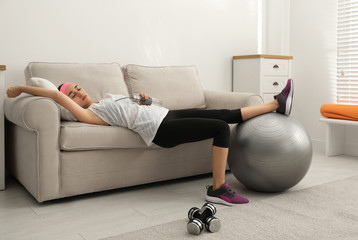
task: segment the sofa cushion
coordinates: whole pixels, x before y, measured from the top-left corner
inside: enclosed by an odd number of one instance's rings
[[[85,89],[93,100],[101,100],[107,93],[118,94],[129,96],[128,90],[124,80],[123,74],[120,65],[117,63],[56,63],[34,62],[29,63],[25,73],[27,85],[30,85],[28,81],[32,77],[37,77],[47,79],[57,86],[65,82],[73,82],[78,84]]]
[[[63,121],[61,123],[60,142],[60,146],[61,150],[66,151],[89,150],[107,149],[132,148],[148,148],[146,144],[138,134],[133,131],[126,128],[113,126],[109,126],[95,125],[77,122],[69,122]],[[151,149],[159,146],[153,145],[152,144]]]
[[[153,67],[134,65],[130,64],[125,66],[123,70],[130,94],[135,95],[142,93],[148,94],[150,96],[161,101],[162,106],[172,110],[177,109],[200,108],[206,108],[205,99],[201,83],[198,77],[197,67],[193,66],[175,66]]]
[[[51,82],[47,80],[42,78],[33,77],[28,80],[28,84],[31,86],[49,89],[54,90],[58,90],[56,86]],[[57,104],[60,110],[60,112],[61,120],[72,121],[77,121],[77,120],[72,113],[65,108],[59,104]]]

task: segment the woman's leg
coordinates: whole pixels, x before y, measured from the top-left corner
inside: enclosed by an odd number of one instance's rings
[[[229,109],[214,109],[216,110],[210,109],[184,109],[182,110],[170,110],[168,114],[165,119],[171,120],[172,119],[198,119],[196,118],[205,119],[212,119],[221,120],[227,123],[242,123],[241,109],[227,110]]]
[[[202,118],[223,120],[227,123],[240,123],[256,116],[267,113],[275,111],[279,106],[278,100],[275,99],[271,102],[263,104],[252,106],[246,107],[239,109],[230,110],[226,109],[213,110],[199,109],[172,110],[169,112],[168,117],[169,119],[196,118]]]
[[[215,146],[227,148],[229,145],[230,133],[230,129],[227,123],[221,120],[216,119],[196,118],[168,119],[166,117],[161,124],[153,140],[154,143],[162,147],[169,148],[185,143],[201,141],[207,139],[214,138],[213,145]]]
[[[230,135],[230,129],[228,125],[225,121],[217,119],[195,118],[170,119],[165,118],[158,130],[153,142],[160,146],[169,148],[184,143],[199,141],[207,139],[214,138],[212,149],[212,160],[213,182],[213,186],[208,186],[206,200],[211,202],[232,205],[249,202],[246,198],[242,197],[230,189],[230,188],[225,180],[225,175]]]
[[[282,114],[289,115],[291,111],[293,99],[293,80],[289,79],[284,89],[278,94],[274,96],[274,100],[270,102],[254,106],[245,107],[240,109],[230,110],[225,109],[215,110],[198,110],[194,109],[184,110],[176,110],[168,112],[169,118],[206,118],[217,119],[222,120],[228,123],[240,123],[256,116],[274,111]]]
[[[228,148],[218,147],[213,145],[212,148],[212,158],[213,180],[213,190],[218,189],[221,185],[225,183],[225,175],[227,160],[228,152]],[[256,116],[276,110],[278,107],[278,100],[271,101],[272,102],[255,106],[251,106],[242,108],[241,109],[242,120],[245,121]]]
[[[229,148],[218,147],[213,145],[212,148],[212,160],[213,180],[213,190],[217,189],[226,182],[225,179],[225,173],[226,169],[228,152]]]
[[[227,162],[228,152],[229,148],[218,147],[214,145],[212,147],[212,158],[213,180],[213,190],[219,189],[221,185],[225,183],[225,174]],[[277,100],[272,101],[272,102],[255,106],[252,106],[241,108],[241,115],[242,121],[245,121],[256,116],[266,113],[271,112],[277,109],[279,105]]]
[[[241,108],[241,112],[243,121],[245,121],[249,119],[257,116],[263,114],[271,112],[276,110],[279,106],[278,99],[277,101],[276,99],[271,102],[254,106],[252,106]]]
[[[182,118],[178,119],[164,120],[160,126],[153,141],[156,144],[163,147],[173,147],[185,143],[199,141],[207,139],[214,138],[212,149],[212,160],[213,182],[214,189],[218,188],[225,183],[225,174],[227,159],[230,136],[230,129],[227,123],[221,120],[216,119],[196,118]]]
[[[212,149],[212,160],[213,182],[213,186],[208,186],[206,199],[211,202],[220,203],[228,205],[234,205],[248,202],[248,200],[232,191],[225,181],[225,175],[230,135],[230,129],[228,125],[225,121],[217,119],[195,118],[185,118],[173,119],[165,118],[158,130],[153,142],[160,146],[168,148],[184,143],[199,141],[211,138],[214,138]]]
[[[241,109],[231,110],[199,110],[195,109],[170,111],[160,127],[156,136],[153,141],[156,144],[163,147],[173,147],[183,143],[198,141],[210,138],[214,138],[214,143],[212,147],[213,191],[218,188],[225,182],[225,173],[227,161],[229,140],[230,132],[228,126],[223,123],[240,123],[251,118],[265,113],[274,111],[278,106],[277,100],[272,101],[272,102],[255,106],[245,107]]]
[[[266,113],[270,112],[275,111],[282,114],[289,115],[291,111],[292,106],[294,89],[293,84],[293,80],[289,79],[286,84],[285,88],[278,94],[274,96],[274,100],[271,102],[255,106],[246,107],[241,109],[243,121],[245,121],[256,116]]]

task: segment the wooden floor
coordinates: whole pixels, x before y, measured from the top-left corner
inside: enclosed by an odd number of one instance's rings
[[[205,201],[206,185],[211,184],[211,175],[202,176],[123,189],[85,195],[47,202],[41,204],[36,202],[32,196],[15,180],[9,176],[6,180],[6,190],[0,192],[0,240],[23,240],[27,239],[42,240],[57,240],[61,239],[70,240],[90,240],[99,239],[180,219],[186,218],[188,210],[194,206],[200,207]],[[346,156],[324,157],[323,151],[315,150],[311,167],[305,178],[298,185],[287,191],[294,191],[345,178],[358,175],[358,158]],[[258,193],[245,188],[228,172],[227,179],[232,188],[246,197],[252,202],[271,197],[273,194]],[[218,211],[228,207],[216,204]],[[184,231],[186,226],[182,226]]]

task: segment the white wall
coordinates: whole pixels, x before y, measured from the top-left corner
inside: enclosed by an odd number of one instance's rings
[[[266,19],[266,24],[263,26],[266,28],[263,32],[265,35],[264,39],[266,40],[264,44],[263,49],[267,49],[264,52],[268,54],[279,55],[284,55],[286,56],[290,54],[289,47],[290,17],[290,4],[291,0],[262,0],[267,2],[263,4],[266,5],[265,11]]]
[[[314,143],[322,143],[325,139],[325,125],[319,121],[321,105],[325,103],[335,103],[336,65],[336,56],[337,58],[336,44],[337,0],[291,0],[290,23],[290,55],[294,56],[293,61],[292,76],[295,81],[295,91],[294,106],[292,115],[304,125]]]
[[[0,42],[0,64],[7,64],[6,85],[24,84],[23,70],[29,61],[80,62],[118,62],[122,65],[128,64],[157,65],[198,65],[199,75],[205,89],[231,90],[232,68],[232,56],[236,55],[257,53],[257,11],[258,0],[104,0],[100,1],[96,0],[0,0],[0,9],[1,35]]]

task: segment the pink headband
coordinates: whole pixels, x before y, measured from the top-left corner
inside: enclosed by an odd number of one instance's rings
[[[65,83],[61,86],[60,91],[66,95],[66,91],[68,87],[69,86],[73,84],[76,84],[74,83]]]

